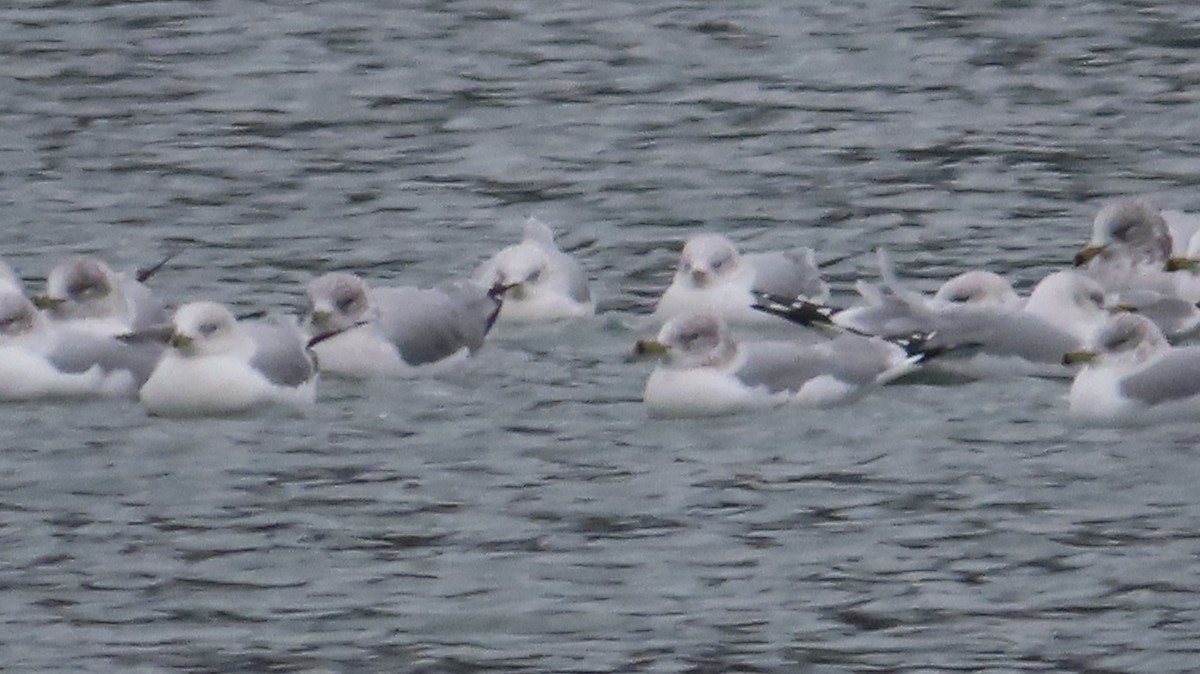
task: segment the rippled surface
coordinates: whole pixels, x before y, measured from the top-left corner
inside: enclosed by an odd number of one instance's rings
[[[884,244],[923,288],[967,267],[986,266],[1026,285],[1070,259],[1104,198],[1142,192],[1166,207],[1197,210],[1200,4],[1006,0],[919,3],[817,2],[261,2],[23,3],[0,11],[0,194],[3,253],[34,286],[56,257],[85,250],[130,267],[185,248],[154,286],[174,302],[209,297],[249,310],[294,306],[305,278],[349,268],[380,280],[429,285],[469,270],[535,214],[551,224],[593,277],[603,313],[593,324],[501,335],[460,373],[418,384],[326,382],[310,414],[192,421],[154,420],[126,402],[0,407],[0,662],[13,671],[819,671],[1171,672],[1193,670],[1199,660],[1196,426],[1105,431],[1066,424],[1062,382],[1025,381],[891,388],[846,410],[790,410],[691,422],[649,420],[637,401],[648,366],[623,362],[639,313],[666,283],[681,239],[698,230],[727,230],[748,250],[810,244],[835,263],[828,275],[842,292],[873,267],[870,251]]]

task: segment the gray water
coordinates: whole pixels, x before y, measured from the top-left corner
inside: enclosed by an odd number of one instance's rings
[[[638,402],[648,365],[625,362],[638,318],[667,283],[682,239],[698,231],[726,231],[747,251],[806,245],[818,249],[843,300],[857,278],[874,274],[871,251],[884,245],[923,290],[966,268],[987,267],[1025,286],[1068,261],[1106,198],[1143,193],[1164,207],[1200,210],[1200,5],[1189,2],[964,0],[905,3],[761,0],[600,2],[109,2],[17,2],[0,9],[0,251],[36,289],[55,258],[90,251],[128,268],[184,250],[153,284],[171,303],[209,297],[248,311],[295,307],[304,281],[327,270],[353,270],[379,282],[431,285],[463,273],[515,237],[530,214],[549,222],[591,275],[602,314],[588,324],[497,335],[462,371],[417,382],[324,382],[312,412],[186,421],[151,418],[130,401],[0,407],[0,663],[6,671],[95,672],[601,672],[1179,672],[1200,670],[1200,466],[1196,424],[1104,431],[1066,421],[1063,382],[1027,380],[891,387],[843,410],[793,410],[689,421],[651,420]]]

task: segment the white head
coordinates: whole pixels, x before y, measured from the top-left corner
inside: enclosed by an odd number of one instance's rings
[[[739,266],[740,256],[734,244],[724,236],[711,234],[693,236],[686,243],[681,254],[675,278],[684,280],[694,287],[701,288],[709,287],[721,279],[731,276]]]
[[[1143,198],[1127,198],[1107,204],[1098,212],[1094,219],[1092,237],[1087,245],[1076,254],[1074,264],[1079,267],[1099,255],[1106,259],[1122,259],[1131,264],[1148,263],[1158,265],[1164,264],[1169,257],[1173,246],[1171,233],[1159,209]]]
[[[1007,280],[995,273],[981,270],[973,270],[958,275],[943,283],[934,296],[934,300],[949,304],[1014,308],[1020,304],[1020,298]]]
[[[1075,352],[1067,355],[1067,362],[1095,362],[1109,364],[1135,364],[1143,362],[1157,354],[1171,348],[1164,335],[1150,319],[1136,314],[1123,313],[1112,317],[1095,335],[1091,342],[1091,350]]]
[[[31,332],[38,325],[39,317],[37,309],[30,300],[21,293],[10,289],[0,289],[0,341],[5,341]]]
[[[738,353],[738,346],[729,334],[722,318],[712,314],[689,314],[676,317],[663,326],[655,339],[639,341],[634,348],[638,355],[657,357],[666,366],[679,369],[689,369],[703,367],[722,367],[732,362]]]
[[[1070,270],[1064,270],[1047,275],[1034,286],[1025,307],[1026,312],[1037,316],[1055,325],[1061,326],[1078,335],[1082,339],[1087,339],[1102,325],[1106,323],[1112,311],[1103,287],[1089,276]]]
[[[54,265],[47,279],[47,290],[45,295],[34,299],[37,304],[57,319],[110,318],[126,319],[130,310],[120,289],[121,284],[119,276],[103,261],[89,254],[67,258]]]
[[[173,332],[169,344],[179,354],[186,357],[201,357],[225,354],[239,349],[247,345],[247,339],[239,330],[236,319],[227,307],[218,303],[205,301],[185,304],[176,311],[172,320]]]
[[[538,288],[561,281],[556,278],[556,270],[545,247],[539,243],[527,240],[519,244],[504,248],[482,265],[476,274],[475,280],[481,284],[489,287],[502,286],[507,288],[504,297],[505,301],[520,301],[525,299]]]
[[[310,328],[315,333],[346,330],[360,323],[373,319],[375,312],[369,299],[369,289],[365,281],[354,274],[336,272],[323,275],[309,282],[306,288],[306,294],[309,302]]]

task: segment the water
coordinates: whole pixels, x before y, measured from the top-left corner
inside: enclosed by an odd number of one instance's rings
[[[1025,286],[1069,260],[1105,198],[1144,193],[1166,208],[1197,209],[1200,6],[1188,3],[986,0],[920,3],[642,0],[635,2],[164,2],[21,3],[0,10],[0,250],[36,288],[52,261],[71,252],[97,252],[123,267],[147,263],[173,247],[186,251],[153,282],[172,302],[211,297],[246,311],[295,306],[306,278],[343,268],[383,281],[429,285],[465,271],[515,237],[528,214],[550,222],[591,275],[603,314],[592,324],[498,336],[463,372],[423,382],[325,382],[311,414],[186,421],[153,419],[128,402],[0,407],[0,662],[13,671],[132,671],[1170,672],[1195,670],[1200,659],[1195,426],[1102,431],[1065,422],[1062,382],[1022,381],[890,388],[850,408],[821,412],[790,410],[693,422],[649,420],[638,401],[648,366],[622,360],[639,331],[627,327],[665,285],[682,239],[700,230],[728,231],[747,251],[808,244],[834,263],[828,277],[844,296],[884,244],[921,289],[968,267],[989,267]]]

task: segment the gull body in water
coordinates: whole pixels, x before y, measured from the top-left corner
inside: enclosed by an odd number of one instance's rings
[[[660,322],[665,322],[678,315],[686,313],[713,313],[734,324],[760,324],[766,322],[763,316],[751,309],[756,291],[795,297],[802,296],[811,301],[821,303],[829,298],[829,289],[822,278],[811,249],[803,248],[780,252],[741,254],[730,240],[721,235],[704,234],[692,237],[685,243],[672,282],[657,302],[653,316]]]
[[[791,404],[815,407],[825,407],[852,403],[878,387],[914,370],[920,363],[940,352],[936,349],[925,349],[921,338],[893,341],[848,334],[817,344],[782,341],[737,341],[730,333],[723,319],[714,314],[688,314],[676,317],[663,326],[655,338],[642,340],[635,345],[635,354],[658,360],[644,387],[644,404],[656,416],[697,416],[728,413]]]
[[[205,301],[182,305],[174,314],[167,348],[152,373],[139,392],[139,399],[151,414],[169,416],[215,415],[242,413],[278,404],[299,407],[315,403],[317,376],[316,362],[306,347],[306,336],[293,319],[237,320],[226,306]]]
[[[523,240],[519,243],[503,248],[480,265],[473,275],[473,280],[483,288],[505,287],[504,299],[497,320],[501,323],[525,324],[550,322],[565,319],[586,317],[594,314],[595,308],[585,274],[577,262],[557,246],[551,228],[531,217],[525,225]]]
[[[484,288],[470,281],[461,281],[427,289],[411,287],[371,287],[358,275],[336,272],[313,279],[305,288],[310,307],[307,319],[310,332],[315,338],[327,333],[338,333],[312,346],[323,371],[358,378],[419,375],[464,358],[481,348],[500,311],[504,287]]]

